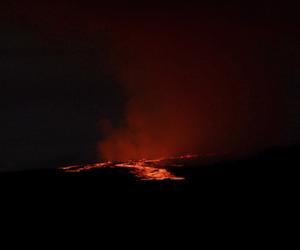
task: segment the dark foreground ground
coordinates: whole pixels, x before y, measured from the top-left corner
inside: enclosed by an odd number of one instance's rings
[[[232,160],[228,159],[221,162],[207,165],[191,166],[173,169],[175,174],[186,177],[184,181],[141,181],[136,179],[125,170],[119,169],[100,169],[78,173],[65,173],[57,169],[24,171],[20,172],[0,174],[1,196],[20,197],[25,199],[32,197],[39,199],[51,199],[58,202],[58,200],[96,201],[101,202],[104,198],[117,199],[124,199],[131,197],[138,199],[159,198],[165,201],[169,199],[188,199],[197,201],[221,199],[226,200],[230,199],[241,200],[257,198],[263,201],[270,199],[279,200],[295,195],[297,189],[298,175],[296,171],[300,165],[300,146],[280,148],[274,148],[255,155],[244,157],[238,160]]]

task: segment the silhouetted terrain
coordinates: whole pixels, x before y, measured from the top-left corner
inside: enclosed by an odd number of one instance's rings
[[[300,146],[275,148],[250,156],[244,157],[238,160],[225,160],[219,163],[195,166],[195,165],[172,169],[173,173],[186,177],[184,181],[174,181],[170,180],[160,181],[143,181],[135,179],[134,176],[129,174],[127,169],[95,169],[88,171],[77,173],[66,173],[58,169],[24,171],[11,173],[1,173],[0,178],[2,191],[2,195],[13,192],[18,195],[22,194],[23,197],[34,196],[43,199],[58,197],[71,198],[81,200],[91,199],[100,200],[105,197],[115,197],[115,195],[120,195],[124,198],[130,195],[138,195],[135,197],[144,198],[151,194],[167,200],[170,197],[189,197],[200,201],[204,198],[217,199],[226,199],[233,196],[238,199],[247,199],[244,197],[257,197],[262,200],[275,199],[289,195],[296,191],[296,170],[299,165],[299,161]]]

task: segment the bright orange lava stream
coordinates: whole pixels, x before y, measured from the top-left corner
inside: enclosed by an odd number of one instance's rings
[[[93,164],[83,165],[76,165],[64,167],[60,168],[65,172],[70,173],[76,173],[93,169],[104,168],[125,168],[130,169],[130,173],[134,175],[137,178],[141,180],[184,180],[184,177],[180,177],[170,172],[167,168],[170,167],[182,167],[182,164],[170,163],[165,163],[172,160],[189,159],[198,157],[198,155],[187,154],[182,156],[174,157],[167,157],[151,160],[144,159],[140,160],[133,160],[126,162],[121,162],[115,163],[110,161],[106,162]]]

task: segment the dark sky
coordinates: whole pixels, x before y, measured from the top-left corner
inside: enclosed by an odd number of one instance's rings
[[[120,159],[142,157],[152,157],[190,152],[245,152],[271,146],[299,143],[299,71],[300,65],[299,20],[296,6],[267,4],[262,1],[258,4],[189,4],[184,2],[176,4],[142,4],[122,5],[116,1],[107,5],[86,1],[67,1],[35,3],[12,3],[0,6],[0,28],[1,32],[0,49],[1,119],[0,170],[14,170],[102,159]]]

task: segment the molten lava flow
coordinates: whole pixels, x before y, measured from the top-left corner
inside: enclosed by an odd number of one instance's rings
[[[85,171],[97,168],[107,168],[113,165],[113,163],[111,162],[103,162],[105,163],[100,163],[84,165],[76,165],[64,167],[60,168],[66,172],[73,173],[84,171]]]
[[[184,180],[184,177],[180,177],[170,172],[168,168],[173,167],[181,167],[184,165],[175,161],[177,160],[188,159],[199,157],[196,155],[186,154],[188,155],[184,155],[176,157],[164,157],[157,159],[149,160],[145,159],[139,160],[133,160],[125,162],[121,162],[115,163],[110,161],[106,162],[93,164],[83,165],[76,165],[64,167],[60,168],[65,172],[70,173],[76,173],[89,170],[103,168],[124,168],[129,169],[131,174],[132,174],[137,178],[141,180]]]
[[[131,173],[138,178],[142,180],[163,180],[167,179],[174,180],[181,180],[185,179],[182,177],[178,177],[173,174],[166,169],[161,167],[158,167],[148,166],[149,161],[145,161],[141,160],[142,161],[135,161],[126,163],[116,164],[117,167],[122,167],[131,169]]]

